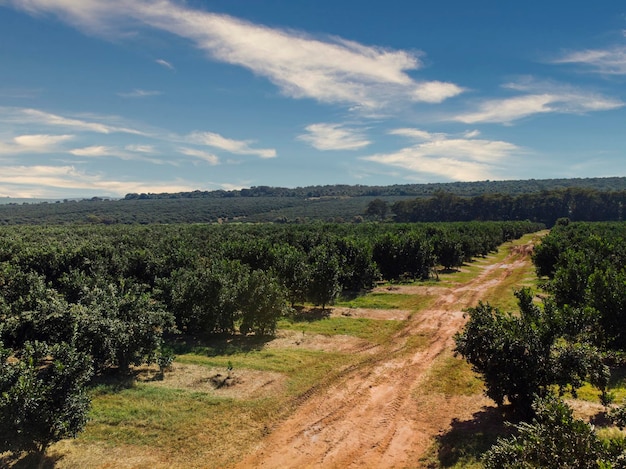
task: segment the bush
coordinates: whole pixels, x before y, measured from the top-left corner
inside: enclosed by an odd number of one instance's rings
[[[50,444],[64,438],[74,437],[85,427],[90,402],[84,388],[91,377],[92,369],[89,356],[64,343],[50,345],[40,342],[27,342],[18,357],[0,344],[0,452],[36,451],[42,455]]]
[[[486,469],[527,469],[534,468],[557,469],[572,469],[625,468],[624,459],[624,442],[620,441],[607,444],[602,443],[595,432],[593,427],[580,419],[575,419],[571,409],[564,403],[550,394],[544,398],[536,401],[533,406],[536,416],[532,422],[514,425],[518,434],[507,439],[501,439],[484,455],[483,460]]]
[[[468,309],[470,318],[463,331],[455,336],[456,350],[471,364],[474,371],[482,375],[486,385],[486,394],[500,406],[508,399],[514,410],[524,416],[533,415],[531,404],[535,395],[542,397],[548,394],[551,386],[556,385],[563,391],[567,389],[575,393],[585,379],[590,379],[592,383],[603,390],[608,383],[609,371],[602,363],[600,353],[596,348],[584,342],[584,337],[574,337],[567,334],[568,324],[551,302],[546,302],[542,308],[535,304],[530,290],[524,289],[516,293],[520,308],[519,315],[503,312],[487,304],[480,303],[478,307]]]

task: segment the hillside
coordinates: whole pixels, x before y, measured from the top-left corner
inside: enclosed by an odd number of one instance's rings
[[[626,177],[605,178],[467,182],[381,186],[356,186],[340,185],[314,186],[292,189],[261,186],[233,191],[199,191],[165,194],[127,194],[123,200],[112,200],[94,197],[90,199],[34,203],[0,203],[0,225],[89,223],[102,224],[200,223],[219,222],[263,222],[298,223],[312,221],[328,221],[347,222],[360,221],[371,201],[381,199],[389,208],[401,207],[405,221],[415,221],[406,213],[416,199],[428,199],[438,194],[448,194],[465,199],[490,196],[521,197],[525,195],[539,196],[550,191],[561,195],[565,191],[584,190],[599,194],[626,194]],[[534,219],[548,223],[559,217],[568,215],[566,208],[546,219],[525,212],[521,219]],[[450,220],[450,216],[445,216],[440,219]],[[483,215],[475,219],[486,219]],[[403,205],[396,202],[408,202]]]

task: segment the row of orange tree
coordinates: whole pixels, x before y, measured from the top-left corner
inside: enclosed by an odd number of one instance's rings
[[[568,390],[575,398],[577,390],[587,381],[600,390],[600,399],[614,423],[622,429],[626,424],[626,406],[612,405],[613,396],[608,389],[611,366],[623,366],[626,347],[626,222],[580,223],[564,218],[557,221],[555,226],[535,249],[533,260],[544,290],[548,293],[540,304],[529,289],[518,291],[519,311],[505,312],[485,303],[468,310],[469,319],[463,331],[456,336],[456,349],[485,380],[486,394],[499,405],[509,404],[521,419],[530,421],[515,426],[516,431],[512,437],[500,441],[485,455],[484,462],[486,468],[515,467],[543,467],[550,468],[573,467],[626,467],[626,439],[622,436],[602,441],[592,426],[574,417],[571,409],[553,395],[555,389],[561,395]]]
[[[437,264],[453,268],[474,257],[487,254],[503,242],[541,227],[531,222],[482,223],[410,225],[391,224],[231,225],[190,225],[108,226],[80,225],[48,227],[3,227],[0,232],[0,450],[38,449],[42,453],[49,443],[74,434],[82,428],[89,404],[83,387],[95,373],[127,373],[131,366],[149,362],[168,363],[163,343],[174,333],[206,339],[216,334],[273,334],[278,319],[293,306],[307,302],[326,308],[342,291],[357,294],[372,287],[378,280],[427,279]]]

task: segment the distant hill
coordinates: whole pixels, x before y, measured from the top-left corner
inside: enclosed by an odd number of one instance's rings
[[[539,194],[577,189],[582,189],[603,193],[626,192],[626,177],[606,178],[526,180],[393,185],[389,186],[335,185],[302,187],[293,189],[263,186],[231,191],[201,191],[155,194],[129,194],[119,201],[95,197],[83,200],[67,200],[53,202],[0,204],[0,225],[29,224],[57,224],[80,223],[115,224],[262,222],[297,223],[316,221],[352,222],[361,220],[373,200],[380,199],[388,208],[399,207],[404,213],[389,211],[387,216],[412,221],[416,210],[414,201],[447,194],[463,198],[493,195],[517,197],[527,194]],[[563,215],[558,214],[551,218],[557,218]],[[442,220],[450,217],[441,216]]]
[[[379,197],[383,196],[396,197],[401,196],[426,197],[434,195],[438,190],[461,196],[473,196],[496,193],[510,195],[517,195],[540,192],[546,190],[564,189],[573,187],[594,189],[600,191],[626,190],[626,177],[608,177],[606,178],[578,178],[562,179],[493,181],[461,182],[395,185],[381,186],[351,185],[331,185],[290,188],[263,186],[255,186],[246,189],[226,191],[222,190],[208,191],[199,191],[172,193],[134,193],[125,195],[125,200],[150,199],[207,198],[260,197],[291,197],[300,198],[323,197]]]

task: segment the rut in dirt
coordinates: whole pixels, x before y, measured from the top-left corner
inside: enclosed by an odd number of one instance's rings
[[[459,411],[459,406],[444,402],[416,400],[417,390],[438,357],[445,353],[451,353],[454,335],[464,324],[463,310],[475,304],[516,270],[527,267],[532,246],[518,246],[501,262],[483,266],[480,274],[471,281],[449,289],[442,288],[440,295],[431,307],[406,320],[405,325],[388,344],[377,346],[365,362],[347,370],[336,380],[325,388],[318,387],[309,393],[293,414],[277,426],[238,467],[293,468],[388,468],[419,467],[419,459],[431,444],[433,437],[447,427]],[[480,408],[484,401],[462,403],[463,411],[471,411],[472,406]],[[411,338],[423,337],[421,343]]]

